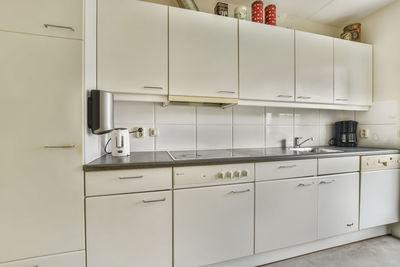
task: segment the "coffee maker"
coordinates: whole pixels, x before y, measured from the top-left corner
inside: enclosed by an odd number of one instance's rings
[[[335,146],[346,147],[356,147],[357,145],[357,129],[358,123],[357,121],[353,121],[349,120],[351,121],[344,121],[336,122],[335,125],[335,137],[331,140],[330,144]]]

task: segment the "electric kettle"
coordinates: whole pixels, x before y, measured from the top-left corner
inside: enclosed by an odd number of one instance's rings
[[[124,128],[115,128],[111,134],[112,155],[117,157],[128,156],[130,155],[130,144],[129,133],[128,129]]]

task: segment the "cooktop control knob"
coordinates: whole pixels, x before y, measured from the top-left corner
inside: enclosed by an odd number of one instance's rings
[[[222,172],[218,172],[217,174],[217,178],[219,179],[223,179],[225,175],[225,173],[221,171]]]
[[[231,171],[227,171],[225,175],[226,178],[232,178],[232,172]]]
[[[243,170],[241,173],[242,177],[247,177],[248,175],[248,171],[247,170]]]
[[[240,173],[240,171],[234,171],[233,175],[235,179],[236,178],[240,178],[241,171]]]

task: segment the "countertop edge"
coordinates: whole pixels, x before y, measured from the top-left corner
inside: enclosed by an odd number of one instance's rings
[[[359,156],[381,155],[388,154],[395,154],[400,153],[400,149],[375,149],[377,150],[366,151],[331,153],[311,154],[291,155],[276,155],[257,157],[249,157],[227,158],[205,159],[171,161],[149,162],[127,163],[103,164],[87,164],[83,165],[83,171],[88,172],[115,170],[140,169],[176,167],[194,166],[215,165],[229,164],[267,162],[275,161],[298,160],[307,159],[330,158],[342,157]]]

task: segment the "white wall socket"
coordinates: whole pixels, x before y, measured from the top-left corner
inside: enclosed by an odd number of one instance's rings
[[[360,137],[363,138],[369,138],[369,130],[370,129],[362,128],[360,132]]]
[[[144,127],[137,127],[133,128],[133,136],[136,138],[144,138],[145,134],[145,130]]]

